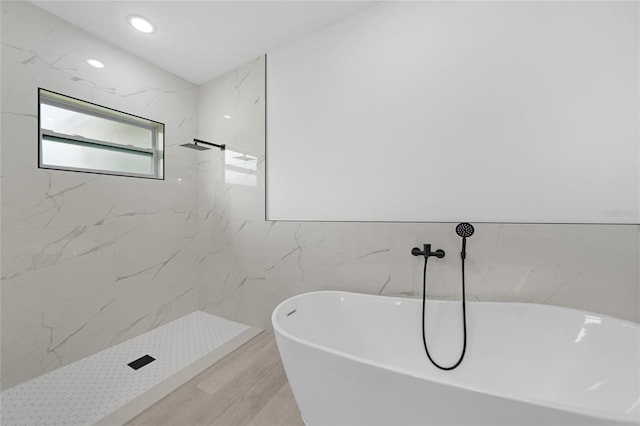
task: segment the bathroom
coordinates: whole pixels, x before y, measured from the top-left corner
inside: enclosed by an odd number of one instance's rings
[[[1,374],[3,391],[25,383],[198,311],[272,332],[271,314],[279,303],[295,295],[321,290],[336,290],[393,297],[422,297],[421,261],[410,255],[411,248],[431,243],[447,252],[445,259],[429,260],[429,299],[460,301],[460,239],[455,232],[456,222],[471,221],[476,228],[467,245],[467,300],[542,304],[583,310],[637,323],[640,319],[640,229],[637,211],[613,210],[612,222],[520,219],[482,220],[452,216],[447,220],[400,220],[394,217],[339,220],[326,217],[298,221],[266,215],[272,160],[264,151],[276,147],[265,138],[272,90],[266,93],[265,73],[282,48],[297,40],[278,41],[268,50],[258,51],[233,66],[189,80],[128,52],[115,42],[104,41],[48,12],[46,2],[2,2],[2,137],[1,154],[2,248]],[[38,167],[38,87],[165,124],[164,180],[59,171]],[[332,3],[336,14],[310,1],[308,10],[286,11],[304,16],[326,12],[326,27],[345,21],[390,5],[378,2]],[[144,15],[140,4],[113,3],[100,2],[92,7],[108,7],[96,16]],[[166,36],[159,21],[157,34],[137,35],[118,20],[120,34],[140,37],[144,49],[161,51],[153,36]],[[226,144],[228,150],[195,151],[181,146],[195,138]],[[248,158],[252,168],[241,170],[228,163],[234,155]],[[260,16],[241,1],[230,13]],[[177,66],[186,71],[198,70],[198,57]],[[167,1],[166,8],[178,17],[184,6]],[[91,57],[105,63],[101,70],[85,63]],[[346,152],[368,158],[368,152]],[[635,35],[638,30],[636,6]]]

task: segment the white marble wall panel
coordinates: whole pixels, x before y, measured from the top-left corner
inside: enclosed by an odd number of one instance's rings
[[[455,223],[351,223],[329,222],[264,222],[264,169],[258,168],[258,188],[225,184],[220,153],[207,151],[198,163],[199,193],[198,205],[199,225],[202,251],[199,307],[214,314],[266,328],[270,328],[270,313],[279,302],[293,295],[308,291],[331,289],[397,296],[420,297],[422,293],[422,259],[410,255],[411,248],[428,243],[447,252],[445,259],[430,259],[428,273],[428,297],[457,300],[461,297],[460,239],[455,233]],[[466,294],[470,300],[527,302],[560,305],[598,312],[636,321],[640,321],[638,225],[551,225],[477,224],[475,233],[468,241]],[[250,103],[264,95],[264,63],[259,59],[200,87],[199,104],[199,135],[204,139],[225,143],[233,141],[237,149],[257,150],[257,156],[264,156],[264,105]],[[233,123],[242,117],[243,126],[252,126],[252,131]],[[233,111],[232,119],[223,118],[228,111]]]
[[[95,38],[26,2],[2,2],[2,387],[6,388],[111,346],[195,310],[197,305],[197,230],[196,154],[180,146],[196,134],[197,87]],[[165,123],[165,181],[39,169],[37,165],[37,87],[47,89]],[[106,68],[96,70],[85,62],[89,57],[101,60]]]

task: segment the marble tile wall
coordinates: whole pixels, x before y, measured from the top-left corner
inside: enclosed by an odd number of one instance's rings
[[[421,295],[421,263],[408,252],[426,241],[447,251],[446,258],[429,263],[429,297],[459,299],[459,241],[452,224],[277,222],[264,221],[265,119],[264,58],[259,58],[198,88],[99,41],[26,2],[2,2],[2,132],[0,180],[2,185],[1,232],[2,383],[3,389],[65,365],[198,309],[247,324],[269,328],[272,309],[285,298],[306,291],[332,289],[414,297]],[[639,321],[640,226],[479,224],[468,243],[467,294],[472,299],[547,303],[590,310]],[[37,90],[39,86],[166,123],[166,177],[159,181],[37,169]],[[230,147],[225,153],[217,149],[199,152],[177,147],[194,136]],[[84,62],[89,56],[104,60],[106,67],[97,71]]]
[[[198,130],[201,137],[232,145],[239,151],[247,150],[259,158],[256,187],[225,183],[224,160],[220,152],[206,151],[198,161],[199,197],[199,235],[204,239],[199,307],[214,314],[269,329],[271,312],[278,303],[288,297],[306,291],[333,289],[377,294],[416,297],[421,296],[422,260],[410,255],[411,248],[427,242],[446,251],[446,258],[429,260],[428,293],[431,298],[460,299],[460,239],[455,233],[455,224],[294,222],[265,222],[264,217],[264,59],[260,58],[202,86],[200,90]],[[550,225],[478,224],[474,235],[468,239],[467,276],[467,295],[471,300],[528,302],[558,305],[588,310],[635,321],[640,321],[639,237],[640,227],[617,225]]]
[[[2,142],[1,146],[2,232],[2,387],[6,388],[116,344],[195,310],[197,306],[197,284],[198,228],[195,151],[177,147],[193,138],[196,129],[197,87],[94,38],[26,2],[2,2]],[[37,87],[44,88],[166,123],[165,181],[37,169],[38,130],[37,113]],[[89,58],[101,59],[106,68],[96,70],[84,61]]]

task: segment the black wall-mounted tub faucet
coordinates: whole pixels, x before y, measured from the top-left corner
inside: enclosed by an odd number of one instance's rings
[[[434,250],[436,251],[431,251],[431,244],[425,244],[423,245],[424,249],[422,250],[421,251],[418,247],[414,247],[411,252],[412,255],[417,256],[423,256],[426,258],[425,259],[429,257],[434,256],[438,258],[442,258],[446,256],[444,250],[440,249]]]

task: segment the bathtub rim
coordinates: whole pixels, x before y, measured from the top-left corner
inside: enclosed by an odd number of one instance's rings
[[[421,300],[416,298],[389,296],[334,290],[321,290],[301,293],[290,297],[279,303],[273,311],[271,316],[274,332],[297,343],[312,347],[312,348],[368,365],[421,380],[426,380],[446,386],[459,388],[468,391],[493,396],[499,398],[531,404],[584,416],[630,424],[640,424],[640,418],[631,418],[631,414],[627,414],[610,411],[597,410],[586,407],[580,410],[573,406],[537,398],[525,398],[480,388],[472,385],[455,384],[439,377],[432,377],[399,367],[372,360],[366,358],[330,348],[293,335],[282,328],[278,322],[277,317],[284,305],[296,299],[310,296],[316,294],[324,294],[347,295],[368,298],[384,299],[398,301],[408,301],[417,302]],[[498,305],[523,305],[554,310],[567,310],[584,315],[592,315],[616,322],[622,326],[635,327],[640,327],[639,323],[593,312],[567,307],[525,302],[504,302],[482,301],[472,301],[467,304]],[[437,300],[432,300],[433,302],[452,303],[460,303],[459,301]]]

